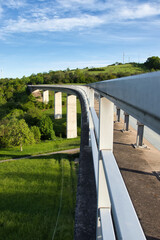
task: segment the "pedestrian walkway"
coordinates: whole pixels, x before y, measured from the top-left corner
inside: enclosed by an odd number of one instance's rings
[[[160,240],[160,182],[154,173],[160,171],[160,152],[151,145],[148,141],[144,140],[144,144],[148,146],[148,148],[140,149],[142,148],[135,149],[132,144],[136,143],[136,131],[132,128],[128,131],[122,132],[123,126],[123,122],[117,123],[114,124],[114,154],[126,185],[140,221],[145,234],[148,240]]]

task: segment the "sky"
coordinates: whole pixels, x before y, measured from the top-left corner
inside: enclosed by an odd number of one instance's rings
[[[0,78],[9,77],[15,78],[16,77],[29,76],[34,73],[45,72],[52,70],[64,70],[68,68],[73,69],[78,68],[106,66],[116,62],[145,62],[148,57],[153,56],[160,56],[160,0],[154,0],[150,1],[142,0],[50,0],[0,0]]]

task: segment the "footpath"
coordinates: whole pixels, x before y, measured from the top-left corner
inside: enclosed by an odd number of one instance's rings
[[[0,160],[0,163],[5,162],[14,161],[16,160],[27,159],[36,157],[45,156],[59,154],[74,154],[79,152],[80,150],[80,148],[75,148],[73,149],[63,150],[55,152],[46,153],[35,155],[22,157],[10,159],[2,160]]]
[[[126,185],[140,221],[145,234],[148,240],[160,240],[160,180],[154,172],[160,172],[160,152],[152,146],[149,142],[144,139],[144,143],[149,148],[139,148],[135,149],[132,144],[136,143],[136,131],[132,128],[128,131],[122,132],[123,126],[122,122],[118,123],[117,121],[114,125],[114,154],[122,175]]]

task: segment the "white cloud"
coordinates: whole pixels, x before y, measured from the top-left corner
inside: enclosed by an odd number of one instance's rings
[[[39,21],[30,21],[26,19],[22,18],[21,17],[18,21],[12,20],[8,21],[8,25],[4,28],[1,30],[5,33],[9,33],[26,32],[32,32],[51,31],[68,31],[74,29],[75,27],[79,28],[94,27],[98,25],[103,23],[103,20],[102,20],[95,16],[85,15],[83,16],[70,18],[52,19],[46,19]]]
[[[58,0],[57,3],[61,6],[65,7],[66,8],[70,8],[71,6],[79,8],[80,7],[84,6],[84,7],[88,6],[88,8],[92,8],[93,5],[95,5],[95,0]]]
[[[143,3],[145,4],[136,5],[138,6],[133,6],[129,7],[125,6],[125,8],[121,9],[119,16],[123,18],[124,19],[138,19],[152,16],[156,16],[160,14],[160,4],[152,4],[152,5],[148,3]]]
[[[145,19],[148,17],[155,17],[160,14],[160,4],[158,0],[158,2],[148,3],[149,2],[143,3],[137,2],[136,0],[131,2],[127,0],[107,0],[103,1],[95,0],[59,0],[51,2],[40,0],[38,5],[37,2],[30,4],[28,0],[7,0],[2,3],[8,6],[6,7],[15,8],[19,8],[23,7],[23,11],[19,13],[16,20],[12,20],[12,15],[6,17],[10,20],[2,21],[1,26],[0,35],[1,37],[8,33],[12,33],[39,32],[46,31],[50,32],[55,31],[69,31],[73,29],[78,29],[91,28],[99,26],[103,24],[110,24],[114,23],[121,24],[123,23],[128,24],[129,20],[136,21],[136,22],[140,19]],[[2,4],[1,0],[0,1],[0,17],[4,9],[2,9]]]

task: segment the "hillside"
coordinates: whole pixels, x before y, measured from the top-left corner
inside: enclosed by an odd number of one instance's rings
[[[47,73],[32,74],[32,76],[13,79],[0,79],[0,147],[6,147],[21,146],[22,150],[22,145],[31,145],[46,140],[53,140],[57,137],[64,138],[66,135],[66,98],[63,94],[63,118],[60,120],[55,120],[53,114],[54,101],[53,92],[50,92],[50,100],[48,104],[44,104],[40,101],[42,96],[34,96],[27,91],[27,85],[30,84],[86,84],[99,81],[123,77],[146,72],[153,70],[146,67],[145,62],[144,64],[134,63],[130,63],[124,64],[120,63],[116,63],[109,66],[98,68],[94,68],[76,69],[72,70],[68,69],[64,71],[50,71]],[[80,106],[78,102],[78,135],[80,135]],[[16,138],[17,134],[20,134],[21,138]],[[9,138],[12,134],[13,138]],[[12,130],[14,125],[14,131]]]
[[[21,78],[22,81],[28,84],[62,84],[67,84],[72,83],[70,84],[85,83],[83,84],[90,83],[105,80],[123,77],[138,74],[144,73],[150,71],[148,68],[146,68],[144,64],[134,63],[120,64],[122,63],[117,63],[105,67],[97,68],[89,68],[87,67],[83,69],[76,69],[70,70],[70,69],[55,71],[50,70],[52,71],[42,73],[34,74],[28,77],[25,77],[25,76]],[[0,80],[0,83],[3,82],[10,80],[14,80],[5,78]],[[18,81],[18,78],[14,79]]]

